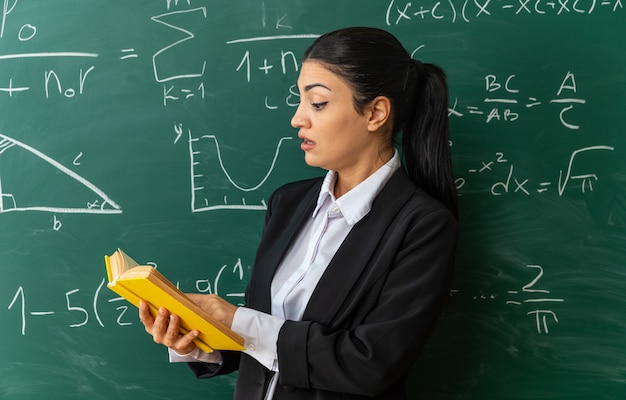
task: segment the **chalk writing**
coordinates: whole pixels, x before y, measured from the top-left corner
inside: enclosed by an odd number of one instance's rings
[[[195,97],[205,99],[205,83],[201,80],[205,75],[208,61],[202,60],[197,62],[189,60],[184,62],[180,59],[180,52],[188,48],[190,54],[194,53],[193,47],[196,34],[191,30],[168,21],[174,16],[184,16],[190,18],[207,18],[206,6],[197,8],[172,11],[151,17],[151,20],[177,32],[182,33],[182,38],[169,44],[155,52],[152,57],[152,65],[154,78],[157,83],[163,84],[163,105],[166,106],[170,103],[179,100],[188,100]],[[134,49],[129,49],[123,59],[134,56]],[[172,4],[168,2],[167,9],[170,10]],[[178,2],[173,5],[177,6]]]
[[[515,194],[529,196],[533,193],[541,193],[548,192],[556,184],[556,189],[559,196],[563,196],[567,188],[579,183],[580,193],[593,192],[593,184],[600,179],[597,174],[586,165],[579,170],[576,166],[576,160],[586,153],[594,154],[599,151],[614,151],[614,146],[598,145],[581,148],[572,152],[566,167],[559,170],[558,179],[552,180],[532,180],[527,177],[518,175],[515,171],[515,165],[511,163],[504,153],[498,152],[491,158],[480,162],[480,166],[468,169],[467,172],[472,175],[483,175],[502,170],[506,171],[504,177],[497,180],[490,187],[490,193],[494,196],[499,196]],[[460,176],[457,180],[457,188],[461,190],[467,190],[468,179]]]
[[[28,296],[28,287],[21,285],[17,287],[6,310],[17,311],[20,323],[19,330],[22,336],[27,335],[29,323],[32,318],[36,318],[62,316],[70,319],[69,328],[79,328],[89,325],[94,318],[96,324],[103,328],[110,325],[126,326],[135,324],[137,320],[136,311],[121,297],[109,298],[112,293],[106,289],[106,282],[104,277],[96,287],[87,297],[90,303],[85,302],[84,289],[74,288],[64,293],[64,305],[62,309],[55,308],[48,306],[44,309],[32,306]],[[180,282],[175,282],[176,286],[184,292],[193,292],[211,294],[217,294],[228,299],[236,305],[242,305],[243,301],[244,275],[244,268],[241,259],[237,259],[233,266],[223,264],[212,279],[198,279],[188,287],[181,287]],[[221,290],[220,282],[225,279],[240,283],[241,290]],[[46,304],[54,304],[56,299],[50,298]],[[231,281],[228,286],[233,286]]]
[[[291,73],[297,73],[299,69],[299,61],[296,56],[302,51],[299,47],[296,49],[286,50],[282,49],[273,54],[269,55],[265,54],[261,56],[253,55],[249,49],[245,49],[240,62],[234,70],[244,73],[247,82],[252,82],[252,72],[257,72],[261,75],[268,75],[271,73],[278,73],[284,75]],[[241,44],[248,44],[257,42],[278,41],[284,41],[291,42],[304,39],[305,40],[315,39],[321,35],[317,34],[277,34],[275,35],[257,36],[244,38],[232,39],[226,42],[227,45]],[[289,26],[283,25],[282,22],[286,16],[277,19],[276,30],[283,28],[292,28]],[[266,100],[266,107],[270,109],[275,109],[267,105],[267,98]]]
[[[533,308],[538,304],[545,304],[562,303],[566,300],[562,298],[558,298],[550,296],[543,296],[550,294],[550,290],[535,288],[535,286],[539,280],[543,277],[544,271],[543,267],[539,265],[527,265],[527,267],[536,270],[536,277],[522,287],[521,294],[529,294],[529,297],[524,299],[518,300],[516,295],[520,294],[520,291],[516,290],[512,290],[508,291],[508,294],[514,296],[515,300],[507,300],[506,304],[514,305],[531,304]],[[547,309],[536,309],[527,312],[527,315],[534,315],[538,333],[549,334],[548,323],[548,317],[552,317],[552,319],[555,323],[559,322],[555,312]],[[535,297],[536,294],[540,297]]]
[[[67,98],[73,98],[77,93],[83,95],[87,77],[95,68],[93,65],[86,69],[81,68],[78,72],[77,86],[78,92],[75,87],[66,87],[62,84],[63,80],[55,70],[47,70],[42,73],[42,86],[44,91],[43,95],[47,99],[51,98],[51,92],[55,93],[57,92]],[[91,53],[59,52],[57,53],[33,53],[11,54],[0,55],[0,60],[22,59],[33,58],[52,58],[83,57],[94,58],[99,54]],[[30,91],[32,87],[15,83],[13,78],[9,77],[8,82],[3,84],[6,86],[0,86],[0,92],[7,93],[11,98],[16,93]]]
[[[66,87],[62,84],[62,80],[56,71],[50,69],[43,73],[43,85],[46,99],[50,98],[51,85],[60,94],[68,98],[74,97],[77,94],[83,94],[87,75],[96,68],[93,65],[88,68],[84,70],[80,69],[77,87]],[[0,61],[31,59],[39,59],[52,58],[56,59],[71,58],[87,59],[99,57],[99,53],[74,51],[59,51],[55,52],[36,52],[5,54],[0,54]],[[9,77],[8,82],[3,82],[0,87],[0,92],[6,93],[12,98],[15,93],[30,91],[32,87],[24,83],[15,82],[13,77]],[[0,41],[5,35],[5,30],[7,19],[11,13],[13,13],[19,2],[18,0],[3,0],[2,12],[0,22]],[[23,23],[15,35],[20,42],[25,42],[34,38],[37,34],[37,27],[29,23]]]
[[[516,15],[525,15],[556,16],[568,14],[577,14],[586,15],[597,14],[601,12],[616,12],[624,10],[622,0],[506,0],[502,1],[482,0],[466,0],[456,1],[450,0],[423,2],[390,0],[385,15],[385,22],[389,27],[406,23],[416,23],[428,19],[438,21],[456,22],[461,21],[468,23],[473,20],[483,19],[492,17],[499,11]]]
[[[120,60],[124,60],[133,58],[137,58],[139,57],[138,54],[135,53],[135,49],[133,48],[128,48],[126,49],[122,49],[121,51],[122,55],[120,58]]]
[[[38,52],[36,53],[28,53],[8,54],[0,55],[0,60],[20,59],[37,58],[96,58],[100,55],[96,53],[76,52]]]
[[[56,87],[59,93],[64,95],[66,97],[70,98],[75,96],[76,92],[75,88],[69,88],[63,89],[59,77],[55,71],[51,70],[45,72],[44,77],[44,82],[46,98],[50,98],[50,85],[56,83]],[[90,72],[94,70],[95,66],[92,66],[84,72],[80,68],[79,83],[78,81],[79,89],[79,94],[83,94],[86,79]]]
[[[167,84],[163,85],[163,105],[167,106],[170,102],[180,100],[187,100],[196,97],[203,99],[205,98],[205,89],[204,82],[200,82],[197,86],[181,85]]]
[[[206,60],[201,65],[193,66],[192,72],[181,72],[165,74],[161,74],[160,62],[160,58],[167,57],[167,53],[171,50],[184,44],[189,41],[193,41],[195,34],[189,30],[165,21],[167,18],[173,15],[182,14],[199,13],[205,18],[207,17],[206,6],[193,9],[174,11],[152,17],[152,20],[174,30],[183,33],[183,38],[170,44],[156,52],[152,57],[153,63],[153,69],[155,80],[160,83],[183,78],[191,78],[203,76],[206,69]],[[179,63],[174,63],[177,68],[183,68],[186,63]]]
[[[505,304],[510,306],[523,308],[527,315],[533,317],[533,321],[538,334],[549,334],[549,324],[559,322],[555,308],[560,304],[564,303],[566,299],[556,296],[552,296],[551,291],[537,285],[544,276],[544,268],[540,265],[525,265],[535,273],[534,277],[519,289],[510,290],[506,291],[506,297]],[[473,296],[473,300],[480,301],[498,301],[502,295],[497,293],[483,293]],[[457,289],[453,291],[453,295],[457,296],[462,292]]]
[[[294,51],[289,51],[281,50],[279,55],[277,56],[278,60],[273,61],[264,56],[262,61],[255,65],[255,69],[259,71],[263,75],[268,75],[273,70],[275,65],[279,67],[278,71],[283,75],[287,75],[288,72],[298,72],[299,68],[299,64]],[[247,82],[251,82],[251,76],[253,67],[251,59],[250,50],[246,50],[239,64],[235,70],[245,72],[246,80]]]
[[[278,101],[274,102],[275,99],[271,99],[267,96],[265,97],[264,106],[269,110],[275,110],[284,105],[290,108],[295,108],[299,105],[300,99],[300,95],[296,85],[289,86],[288,92],[283,99],[279,98]]]
[[[0,175],[0,213],[19,211],[41,211],[59,213],[74,213],[117,214],[122,212],[121,207],[100,189],[89,181],[50,157],[30,146],[5,135],[0,134],[0,157],[6,157],[12,152],[19,150],[25,150],[31,155],[46,162],[65,176],[80,183],[89,192],[98,197],[94,200],[86,201],[86,207],[61,207],[41,205],[27,206],[22,206],[18,204],[20,200],[19,194],[8,191],[6,187],[3,187],[3,176]]]
[[[245,193],[254,192],[264,184],[273,171],[283,142],[292,139],[291,137],[283,137],[279,141],[270,164],[265,174],[258,183],[251,185],[239,184],[230,174],[224,165],[218,140],[215,135],[204,135],[198,138],[194,138],[190,129],[188,129],[188,140],[189,148],[192,198],[191,203],[192,212],[199,212],[220,209],[265,210],[266,204],[264,199],[260,199],[260,204],[248,204],[245,197],[240,198],[240,203],[230,204],[227,195],[214,194],[215,188],[227,186]],[[212,178],[210,186],[206,185],[208,172],[217,170],[219,175],[225,181],[221,186]],[[182,129],[179,124],[175,129]]]
[[[18,0],[3,0],[2,13],[0,21],[0,40],[4,37],[5,33],[5,29],[7,18],[14,10],[18,3]],[[17,33],[17,37],[19,41],[27,41],[31,39],[35,36],[37,32],[37,27],[29,23],[24,23],[19,29]]]
[[[519,109],[521,104],[526,109],[534,108],[543,104],[537,97],[529,96],[523,100],[519,99],[520,89],[515,85],[516,75],[510,75],[505,78],[500,78],[495,75],[490,74],[485,76],[485,87],[486,95],[481,106],[471,105],[466,106],[464,111],[458,108],[458,99],[455,99],[453,104],[449,109],[449,117],[462,117],[466,115],[473,115],[484,116],[486,124],[496,121],[509,122],[514,122],[518,120],[523,109]],[[562,104],[561,108],[558,113],[558,117],[561,124],[568,129],[576,130],[581,127],[571,121],[569,114],[576,104],[584,105],[587,100],[577,97],[564,97],[565,94],[576,94],[577,88],[574,74],[568,70],[555,93],[555,97],[546,101],[550,104]]]

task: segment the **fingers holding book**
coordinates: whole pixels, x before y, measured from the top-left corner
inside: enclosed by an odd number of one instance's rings
[[[227,327],[231,329],[235,313],[238,307],[234,305],[214,294],[199,294],[187,293],[186,295],[196,304],[218,321]]]
[[[145,328],[146,332],[152,336],[155,342],[164,345],[182,355],[187,354],[194,350],[196,346],[193,341],[198,337],[199,333],[197,330],[192,330],[186,334],[181,334],[180,320],[178,316],[174,314],[170,314],[168,310],[164,308],[160,308],[156,316],[152,315],[146,302],[141,301],[139,309],[139,317]]]

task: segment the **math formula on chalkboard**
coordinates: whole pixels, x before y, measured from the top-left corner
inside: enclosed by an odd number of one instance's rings
[[[608,400],[626,397],[626,354],[621,350],[626,332],[623,303],[626,286],[626,121],[623,116],[626,103],[626,13],[623,0],[358,0],[350,1],[260,0],[156,0],[152,1],[0,0],[0,244],[0,324],[4,327],[0,352],[0,399],[25,400],[38,397],[59,400],[89,399],[232,398],[234,377],[197,384],[182,366],[168,364],[166,352],[147,339],[133,307],[107,289],[103,256],[121,247],[156,265],[185,292],[218,294],[236,305],[242,305],[271,194],[284,183],[325,175],[325,171],[306,166],[291,118],[300,102],[297,81],[304,51],[319,35],[346,26],[375,26],[395,34],[412,57],[443,67],[449,87],[450,145],[460,208],[458,248],[450,301],[410,379],[410,398],[510,399],[585,398]]]

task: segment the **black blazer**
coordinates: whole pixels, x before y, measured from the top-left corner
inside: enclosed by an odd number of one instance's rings
[[[350,232],[325,271],[313,293],[301,321],[287,321],[281,329],[277,343],[280,377],[274,399],[324,400],[329,399],[406,399],[405,379],[432,329],[448,294],[456,244],[457,226],[455,218],[442,204],[415,187],[401,168],[391,178],[374,201],[370,212]],[[246,296],[246,306],[266,313],[270,312],[270,285],[277,267],[307,218],[312,215],[322,182],[321,177],[285,185],[276,191],[270,199],[264,228]],[[223,352],[224,364],[220,367],[203,363],[189,363],[192,369],[200,379],[239,370],[234,399],[253,400],[262,399],[272,374],[247,354]]]

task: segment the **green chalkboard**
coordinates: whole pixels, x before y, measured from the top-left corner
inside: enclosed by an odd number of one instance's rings
[[[153,263],[185,291],[218,293],[236,304],[241,303],[263,222],[265,204],[271,192],[283,183],[324,173],[304,165],[295,130],[289,124],[298,96],[294,88],[302,53],[317,35],[342,26],[373,25],[392,31],[417,58],[443,66],[449,76],[451,139],[462,217],[453,299],[410,377],[412,399],[620,399],[626,397],[626,125],[626,13],[623,0],[466,0],[380,1],[225,0],[219,1],[3,0],[0,9],[0,398],[8,400],[44,399],[231,399],[235,375],[198,382],[184,366],[168,364],[165,349],[151,342],[133,310],[106,288],[103,256],[120,247],[140,262]]]

